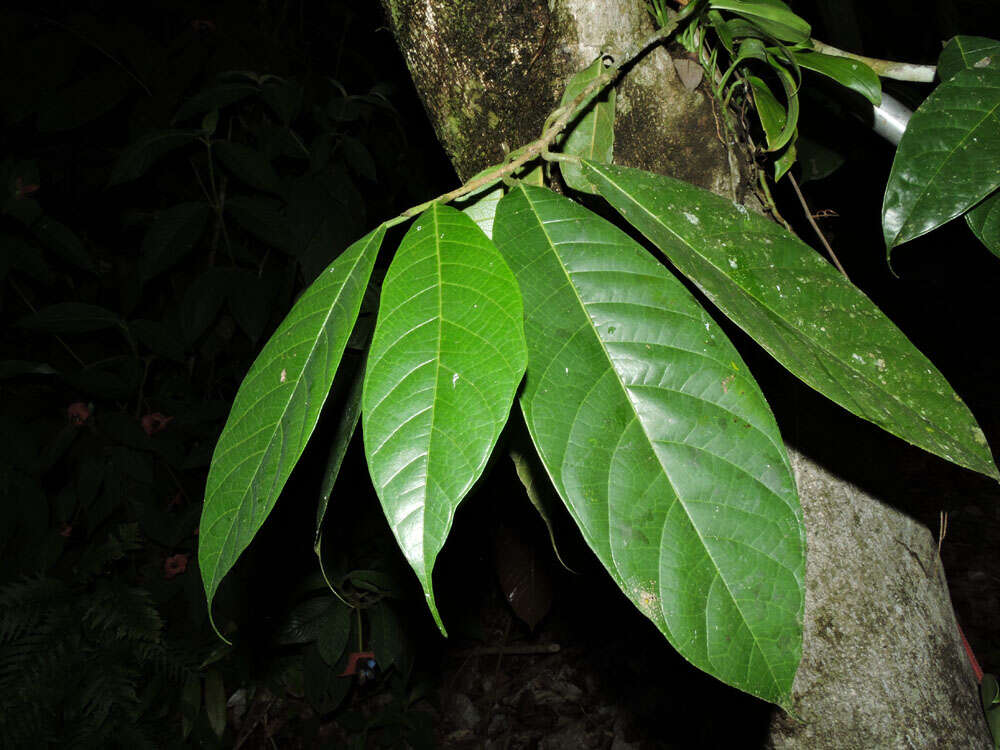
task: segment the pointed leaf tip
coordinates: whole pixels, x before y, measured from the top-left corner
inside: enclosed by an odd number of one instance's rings
[[[359,310],[386,229],[382,225],[345,250],[302,295],[255,360],[239,389],[213,456],[207,480],[199,534],[199,564],[212,622],[212,601],[220,583],[264,523],[314,429]]]
[[[362,399],[363,436],[370,473],[389,525],[403,553],[419,579],[434,620],[444,632],[433,594],[432,579],[433,565],[449,533],[456,508],[482,472],[507,417],[526,364],[521,297],[515,278],[500,254],[471,218],[453,208],[435,204],[416,219],[403,239],[384,280],[377,323],[369,353]]]

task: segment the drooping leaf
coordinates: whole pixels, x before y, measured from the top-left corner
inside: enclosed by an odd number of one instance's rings
[[[155,161],[171,151],[189,144],[202,134],[200,130],[158,130],[146,134],[125,149],[119,156],[113,168],[109,182],[111,186],[136,179],[144,174]]]
[[[728,684],[786,706],[800,655],[804,593],[804,532],[791,470],[773,415],[734,347],[681,283],[622,231],[576,204],[543,189],[518,186],[500,202],[494,229],[498,244],[518,278],[525,302],[529,365],[520,403],[533,441],[556,488],[587,541],[623,591],[687,660]]]
[[[278,194],[283,191],[281,180],[270,163],[263,154],[256,150],[243,144],[226,141],[220,141],[213,144],[212,152],[231,173],[251,187],[266,192]]]
[[[1000,186],[1000,70],[962,70],[936,88],[913,114],[899,144],[888,181],[882,211],[883,231],[888,255],[893,248],[928,232],[966,211]]]
[[[786,122],[787,117],[785,109],[771,91],[768,85],[762,79],[749,73],[746,78],[754,98],[754,104],[768,143],[769,148],[774,148],[773,144],[777,143]]]
[[[805,244],[774,223],[731,202],[683,182],[638,170],[587,164],[605,197],[622,215],[660,248],[721,310],[798,378],[856,415],[909,442],[953,462],[992,477],[999,476],[986,441],[973,416],[931,362],[912,345],[898,328],[863,294]]]
[[[59,303],[42,308],[35,313],[20,320],[19,325],[37,330],[41,330],[53,333],[88,333],[124,325],[118,315],[111,310],[91,304],[68,302]]]
[[[334,600],[330,604],[323,618],[317,640],[317,646],[320,654],[326,664],[332,667],[337,664],[343,655],[351,632],[353,609],[339,601]]]
[[[991,252],[1000,257],[1000,193],[994,193],[980,204],[965,214],[966,222],[976,236]]]
[[[280,202],[271,198],[235,196],[225,202],[225,213],[250,234],[270,246],[288,253],[294,254],[299,248],[290,222],[282,211]]]
[[[751,21],[768,34],[779,40],[787,42],[804,42],[811,36],[811,29],[808,23],[798,16],[781,0],[710,0],[709,4],[712,9],[730,11],[738,14]]]
[[[205,678],[204,691],[205,710],[210,727],[217,737],[221,738],[225,730],[226,722],[226,709],[227,699],[222,676],[219,670],[214,668],[209,670]]]
[[[191,251],[203,232],[211,212],[207,203],[181,203],[157,213],[151,226],[144,237],[141,249],[141,272],[143,280],[148,280],[170,267]]]
[[[385,230],[381,225],[345,251],[302,295],[255,361],[241,385],[214,454],[206,486],[199,536],[199,563],[209,608],[220,582],[265,521],[314,428],[359,309]]]
[[[47,216],[43,216],[32,225],[30,230],[41,244],[63,259],[78,268],[93,272],[95,268],[94,262],[81,241],[69,227]]]
[[[843,86],[860,94],[869,100],[873,105],[878,106],[881,102],[881,85],[877,74],[862,62],[843,57],[828,55],[811,51],[796,51],[792,54],[798,65],[831,78]]]
[[[954,36],[944,47],[938,60],[937,73],[941,81],[947,81],[962,70],[970,69],[975,70],[988,68],[1000,71],[1000,41],[983,37],[971,36]]]
[[[181,105],[173,118],[173,122],[181,122],[193,117],[233,104],[259,92],[259,85],[254,81],[245,79],[239,80],[224,81],[204,89],[188,99]]]
[[[422,586],[433,617],[443,631],[432,589],[432,567],[449,531],[456,508],[481,473],[506,420],[526,363],[520,292],[502,256],[471,219],[456,209],[435,204],[420,216],[406,234],[384,280],[377,323],[368,358],[363,397],[363,434],[369,469],[389,525]]]
[[[614,139],[614,122],[616,98],[614,85],[608,85],[601,93],[590,98],[586,108],[569,126],[567,134],[561,142],[561,150],[565,153],[608,163],[612,162]],[[605,69],[603,56],[599,56],[591,65],[576,74],[569,82],[561,100],[563,106],[570,104],[595,79],[602,75]],[[560,162],[559,166],[563,179],[570,188],[583,192],[596,193],[594,187],[588,183],[579,165],[569,162]]]
[[[313,546],[321,566],[323,564],[321,551],[322,539],[322,526],[333,490],[344,459],[360,418],[361,410],[361,399],[364,377],[364,364],[358,367],[351,381],[330,447],[324,471],[317,511]]]
[[[524,537],[523,533],[507,525],[502,525],[497,528],[494,540],[494,562],[502,593],[516,615],[533,630],[550,609],[552,600],[552,580],[545,559],[541,557],[539,547]]]

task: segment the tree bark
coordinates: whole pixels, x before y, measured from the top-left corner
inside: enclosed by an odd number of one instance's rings
[[[991,747],[971,668],[964,654],[934,542],[928,530],[880,498],[838,475],[844,473],[807,457],[810,451],[843,456],[851,447],[843,442],[844,425],[856,420],[845,414],[826,430],[814,431],[835,446],[830,452],[813,443],[791,453],[807,530],[805,641],[793,694],[794,717],[775,710],[766,746],[776,748],[866,748]],[[558,103],[567,79],[602,53],[613,53],[653,30],[642,0],[381,0],[437,135],[463,180],[537,137],[547,115]],[[747,176],[753,173],[748,153],[740,144],[725,144],[716,105],[703,86],[689,92],[677,78],[670,54],[662,47],[645,56],[618,85],[615,162],[677,177],[752,206],[757,200]]]

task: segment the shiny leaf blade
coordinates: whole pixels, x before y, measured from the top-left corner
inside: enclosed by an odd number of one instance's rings
[[[1000,41],[983,37],[969,36],[957,36],[950,39],[943,49],[939,57],[937,69],[938,76],[942,81],[946,81],[962,70],[990,68],[1000,70]]]
[[[710,0],[709,4],[712,9],[730,11],[738,14],[754,22],[767,33],[782,41],[791,42],[804,42],[811,36],[811,29],[808,23],[798,16],[781,0]]]
[[[516,281],[496,248],[469,217],[455,209],[435,204],[417,219],[403,239],[384,281],[377,324],[368,358],[362,402],[363,435],[369,469],[387,519],[403,553],[421,582],[431,613],[443,631],[432,589],[433,564],[447,537],[456,508],[481,473],[507,418],[526,363],[521,300]]]
[[[869,100],[873,105],[878,106],[881,102],[881,85],[877,74],[869,67],[863,63],[852,59],[809,51],[797,51],[792,54],[799,66],[831,78],[843,86],[860,94]]]
[[[999,477],[986,441],[971,413],[935,367],[869,299],[807,246],[775,223],[715,195],[682,182],[637,170],[588,164],[603,196],[630,222],[646,236],[727,315],[794,375],[848,410],[911,443],[955,463],[992,477]]]
[[[266,519],[314,429],[359,310],[385,230],[382,225],[344,251],[304,293],[255,360],[239,391],[214,453],[207,481],[199,535],[199,563],[210,609],[218,585]]]
[[[882,211],[883,231],[888,254],[895,247],[924,234],[966,211],[1000,186],[1000,70],[960,70],[954,77],[940,85],[913,114],[899,144],[888,181]]]
[[[588,106],[572,124],[561,146],[562,152],[593,160],[610,163],[613,157],[615,104],[616,98],[614,86],[609,84]],[[590,83],[604,72],[603,55],[585,69],[576,74],[568,84],[560,105],[570,104]],[[595,189],[585,177],[579,164],[560,161],[559,168],[565,183],[574,190],[595,194]]]
[[[1000,256],[1000,192],[993,194],[979,205],[967,212],[965,216],[967,224],[979,240],[995,255]]]
[[[529,366],[520,401],[531,436],[548,473],[584,537],[621,589],[687,660],[730,685],[779,704],[787,704],[800,655],[804,593],[804,533],[790,465],[770,409],[734,347],[683,285],[622,231],[578,205],[545,189],[519,186],[500,201],[495,224],[496,241],[517,276],[525,302]]]

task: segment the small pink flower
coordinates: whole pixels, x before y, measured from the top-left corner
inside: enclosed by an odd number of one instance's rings
[[[169,580],[178,575],[183,574],[186,570],[189,555],[185,554],[176,554],[165,559],[164,567],[164,578]]]
[[[88,421],[91,415],[91,410],[88,404],[81,402],[73,402],[67,409],[67,417],[70,423],[76,426],[81,426]]]
[[[141,418],[142,427],[146,434],[150,436],[163,430],[173,419],[173,417],[168,417],[158,412],[147,414]]]

